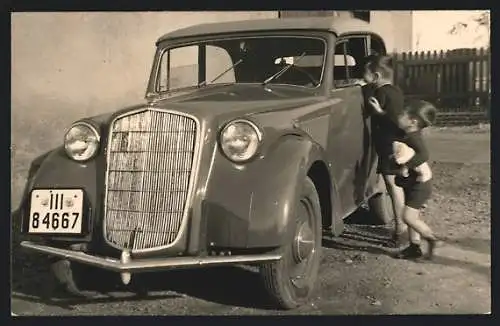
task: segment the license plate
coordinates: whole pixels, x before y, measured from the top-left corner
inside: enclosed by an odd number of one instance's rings
[[[83,210],[83,190],[79,189],[62,189],[42,190],[38,189],[32,191],[31,198],[28,233],[48,233],[71,234],[79,234],[82,232],[83,218],[82,214]]]

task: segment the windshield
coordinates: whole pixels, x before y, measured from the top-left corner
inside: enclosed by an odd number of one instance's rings
[[[326,46],[325,41],[319,38],[282,36],[267,36],[265,37],[245,37],[220,40],[201,41],[193,44],[167,49],[161,54],[156,88],[156,92],[165,92],[195,86],[203,87],[207,85],[226,83],[251,83],[284,84],[313,88],[317,87],[321,84]],[[270,75],[275,77],[269,79]]]

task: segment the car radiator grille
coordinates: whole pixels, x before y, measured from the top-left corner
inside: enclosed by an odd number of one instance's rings
[[[111,127],[108,149],[106,185],[105,220],[104,224],[106,240],[115,247],[138,251],[167,246],[173,243],[179,232],[187,209],[186,204],[189,195],[190,183],[193,173],[197,131],[197,122],[192,118],[169,112],[148,110],[141,112],[123,116],[115,120]]]

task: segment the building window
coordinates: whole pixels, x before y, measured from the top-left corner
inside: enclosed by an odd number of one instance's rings
[[[352,11],[353,17],[359,19],[363,20],[367,22],[370,22],[370,11],[358,10],[360,11]]]

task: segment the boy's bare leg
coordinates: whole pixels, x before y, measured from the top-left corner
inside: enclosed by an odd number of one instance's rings
[[[415,231],[420,234],[423,238],[427,240],[429,244],[429,258],[432,258],[434,249],[439,241],[438,239],[432,230],[424,221],[420,219],[419,214],[420,216],[420,210],[405,205],[403,216],[403,221],[407,224],[411,231]]]
[[[419,233],[413,229],[414,228],[409,227],[409,235],[410,243],[413,244],[419,245],[421,242],[421,237]]]
[[[420,210],[407,206],[405,206],[404,210],[403,219],[406,224],[414,231],[418,233],[426,239],[432,239],[436,237],[430,227],[422,220],[419,218]]]
[[[404,223],[402,218],[405,206],[404,203],[404,193],[403,189],[395,184],[395,175],[385,175],[383,176],[386,186],[387,190],[391,198],[392,203],[394,211],[395,223],[395,230],[397,234],[401,234],[407,231],[408,229],[407,225]]]

